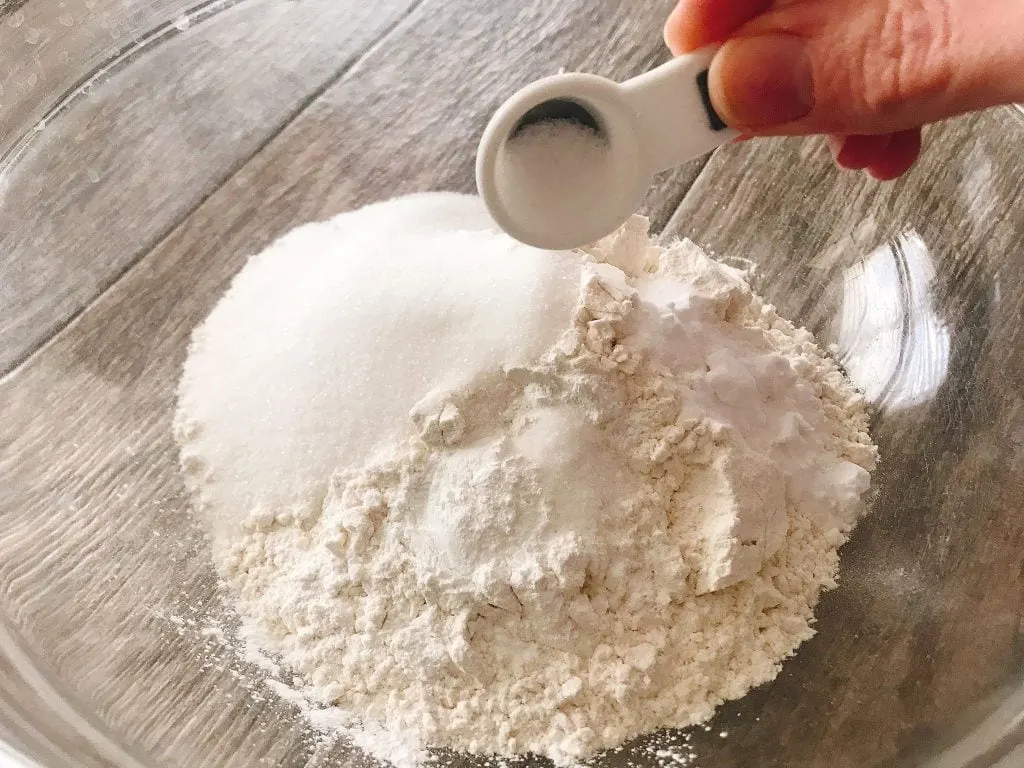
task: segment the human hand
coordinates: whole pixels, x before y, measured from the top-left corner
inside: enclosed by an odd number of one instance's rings
[[[714,106],[727,123],[750,136],[827,134],[838,165],[867,172],[882,181],[897,178],[911,167],[921,151],[921,126],[960,114],[1024,99],[1024,0],[681,0],[666,24],[665,39],[676,56],[715,43],[725,43],[713,61],[708,81]]]

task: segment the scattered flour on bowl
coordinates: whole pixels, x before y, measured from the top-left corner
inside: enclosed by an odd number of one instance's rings
[[[404,767],[422,763],[431,747],[510,756],[536,752],[564,766],[656,729],[704,722],[719,704],[775,677],[783,660],[813,634],[813,607],[822,591],[835,586],[839,548],[858,520],[876,459],[864,403],[806,331],[795,328],[750,290],[743,272],[716,262],[688,241],[663,249],[652,243],[640,216],[596,246],[573,252],[545,252],[523,246],[494,231],[476,198],[425,194],[380,204],[295,230],[249,263],[195,336],[181,385],[176,431],[187,481],[212,534],[215,561],[239,614],[249,652],[269,655],[279,667],[278,691],[301,703],[316,727],[345,731],[361,748]]]

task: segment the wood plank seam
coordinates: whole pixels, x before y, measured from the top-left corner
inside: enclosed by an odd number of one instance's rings
[[[652,233],[660,236],[661,231],[666,229],[678,210],[686,200],[693,187],[703,174],[714,154],[714,151],[694,162],[700,168],[688,184],[678,186],[677,199],[672,199],[657,218],[652,217]],[[663,182],[666,186],[672,182]],[[658,186],[657,180],[654,188]]]
[[[691,182],[685,189],[681,195],[677,203],[674,204],[665,220],[663,229],[667,231],[671,229],[677,215],[682,208],[691,202],[690,198],[693,191],[703,179],[706,174],[711,173],[712,160],[726,148],[724,147],[719,147],[704,157],[701,162],[701,166],[700,170]]]
[[[76,323],[79,318],[94,304],[114,288],[130,273],[145,262],[156,250],[213,197],[234,179],[258,156],[279,137],[312,106],[328,92],[343,82],[371,56],[423,5],[430,0],[416,0],[349,64],[330,77],[297,106],[259,145],[254,152],[232,165],[222,179],[155,237],[150,245],[142,249],[136,257],[130,260],[86,303],[75,311],[49,335],[27,349],[15,359],[6,371],[0,371],[0,385],[11,378],[24,366]]]

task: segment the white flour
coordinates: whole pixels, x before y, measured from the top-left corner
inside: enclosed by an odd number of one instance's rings
[[[658,728],[702,723],[720,703],[776,676],[782,661],[812,634],[813,605],[834,582],[840,545],[856,523],[875,460],[863,402],[806,332],[795,328],[750,291],[742,273],[713,261],[688,242],[663,250],[650,244],[642,218],[586,252],[537,252],[494,232],[475,198],[430,194],[393,201],[299,229],[251,261],[197,333],[181,385],[177,432],[189,485],[213,532],[215,558],[243,620],[244,640],[278,660],[315,725],[346,729],[358,746],[403,766],[423,762],[428,746],[504,755],[539,753],[564,765]]]

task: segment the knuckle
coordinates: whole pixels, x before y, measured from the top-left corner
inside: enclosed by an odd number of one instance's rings
[[[948,54],[951,43],[951,24],[948,0],[889,0],[879,5],[881,12],[875,22],[874,39],[865,40],[861,50],[862,65],[859,70],[862,81],[861,92],[868,110],[877,114],[897,112],[918,101],[929,98],[949,88],[954,75]]]

